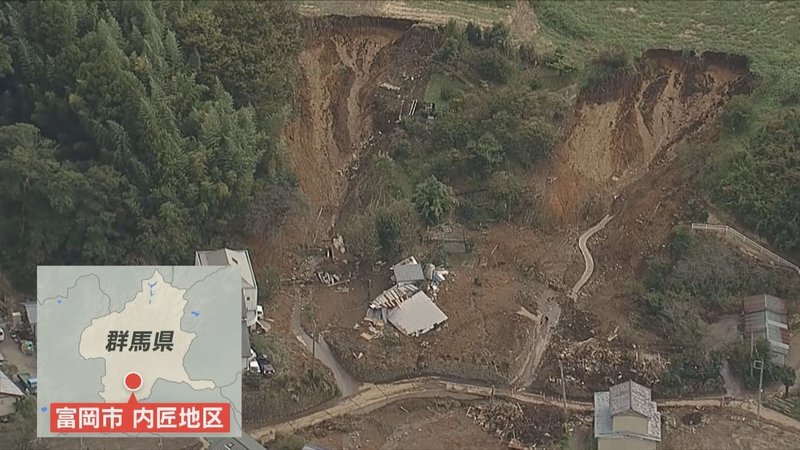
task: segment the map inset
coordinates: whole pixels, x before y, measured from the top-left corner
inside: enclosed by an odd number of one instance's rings
[[[241,393],[242,347],[241,276],[237,267],[183,266],[164,267],[78,266],[39,266],[38,271],[38,322],[37,326],[38,410],[37,433],[40,438],[60,435],[51,431],[49,406],[53,403],[126,403],[132,395],[124,380],[131,372],[140,375],[139,387],[134,392],[136,402],[145,403],[230,403],[230,432],[211,434],[218,436],[241,436]],[[130,436],[159,436],[156,432]],[[169,433],[166,437],[179,437],[183,433]]]

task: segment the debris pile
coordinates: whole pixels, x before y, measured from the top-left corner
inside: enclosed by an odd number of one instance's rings
[[[443,269],[438,269],[432,264],[427,264],[424,270],[415,257],[411,256],[391,267],[395,285],[379,294],[370,304],[364,319],[373,326],[382,326],[388,321],[400,331],[409,336],[418,336],[431,330],[447,320],[447,316],[435,305],[431,297],[435,298],[445,278],[449,272]],[[375,337],[377,333],[362,333],[361,337],[368,341]]]
[[[564,416],[562,411],[556,407],[522,405],[515,403],[498,402],[491,404],[486,404],[475,406],[470,406],[466,414],[485,430],[508,444],[509,448],[524,449],[543,448],[561,440],[564,436]],[[568,424],[569,428],[573,428],[580,418],[571,415]]]
[[[318,279],[323,283],[328,286],[333,286],[341,282],[341,277],[337,274],[326,272],[316,272]]]
[[[661,374],[666,370],[667,361],[657,355],[653,356],[649,355],[645,356],[634,350],[625,351],[608,348],[604,339],[600,341],[591,338],[586,341],[564,345],[559,357],[564,363],[564,373],[568,384],[576,385],[590,392],[594,392],[606,385],[617,383],[626,378],[633,377],[643,384],[651,386],[659,382]],[[550,383],[561,383],[555,378],[551,376]]]

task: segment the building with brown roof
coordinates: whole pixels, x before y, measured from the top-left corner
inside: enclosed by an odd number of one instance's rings
[[[783,299],[767,294],[762,294],[743,298],[744,324],[744,340],[756,340],[763,339],[769,342],[771,353],[771,359],[777,364],[784,364],[789,351],[790,336],[788,326],[786,303]]]

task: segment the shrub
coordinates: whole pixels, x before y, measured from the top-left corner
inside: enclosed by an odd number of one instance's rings
[[[487,174],[491,173],[497,169],[502,163],[504,159],[504,152],[502,146],[491,132],[487,132],[482,135],[477,142],[471,141],[467,143],[467,152],[472,162],[473,168],[482,173]]]
[[[686,212],[688,219],[692,222],[706,222],[708,219],[708,211],[702,201],[696,198],[692,198],[687,202],[686,207]]]
[[[719,122],[720,126],[729,132],[736,134],[741,133],[749,128],[752,114],[752,105],[750,99],[744,96],[736,96],[731,99],[724,107],[719,116]]]
[[[302,450],[305,444],[304,438],[296,435],[286,435],[278,433],[273,443],[271,444],[270,449],[279,450]]]
[[[466,26],[465,31],[466,38],[469,43],[474,46],[483,46],[484,41],[483,32],[482,28],[478,25],[470,21]]]
[[[456,203],[452,189],[432,176],[425,181],[417,185],[413,198],[413,201],[419,215],[424,222],[429,225],[433,225],[441,222],[453,209]]]
[[[598,54],[592,61],[593,64],[601,66],[611,70],[618,70],[626,67],[629,63],[629,56],[626,49],[620,46],[607,48],[598,53]]]
[[[523,209],[524,199],[524,187],[517,177],[505,174],[501,174],[494,177],[490,182],[490,197],[492,201],[492,211],[495,220],[509,220]]]
[[[670,255],[676,260],[686,256],[692,245],[692,237],[687,227],[677,227],[672,232],[669,247]]]
[[[401,233],[400,225],[398,217],[390,211],[383,210],[379,212],[376,221],[376,231],[381,257],[390,261],[396,258],[401,249],[401,245],[400,241]]]
[[[454,37],[448,37],[434,55],[435,59],[442,62],[448,63],[459,59],[463,52],[461,39]]]
[[[473,52],[471,56],[471,66],[475,72],[481,79],[498,83],[505,83],[510,78],[512,71],[512,66],[510,61],[497,49],[492,48]]]
[[[492,25],[490,30],[485,33],[483,39],[485,46],[503,50],[508,46],[510,31],[507,25],[502,22],[498,22]]]

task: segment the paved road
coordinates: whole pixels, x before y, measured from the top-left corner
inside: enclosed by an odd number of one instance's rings
[[[258,428],[249,433],[258,440],[270,440],[278,433],[288,433],[317,424],[325,420],[349,414],[360,415],[368,413],[398,401],[415,398],[448,398],[465,400],[495,397],[527,404],[555,406],[561,408],[564,404],[556,398],[550,398],[526,392],[516,392],[505,389],[495,389],[485,386],[447,381],[436,377],[427,377],[386,384],[364,384],[358,394],[344,399],[327,408],[290,421]],[[720,398],[702,398],[701,399],[671,400],[658,402],[659,408],[672,407],[721,406]],[[762,420],[800,431],[800,422],[773,410],[761,407]],[[752,401],[734,401],[727,404],[727,408],[743,410],[755,414],[758,406]],[[567,401],[566,405],[567,409],[578,412],[591,412],[594,404],[586,402]]]
[[[607,223],[614,217],[610,215],[606,215],[599,223],[592,227],[579,237],[578,244],[585,262],[585,269],[583,273],[571,290],[569,294],[570,298],[577,298],[578,293],[585,283],[588,281],[592,274],[594,269],[594,261],[592,256],[588,249],[587,244],[588,239],[598,231],[604,228]]]

